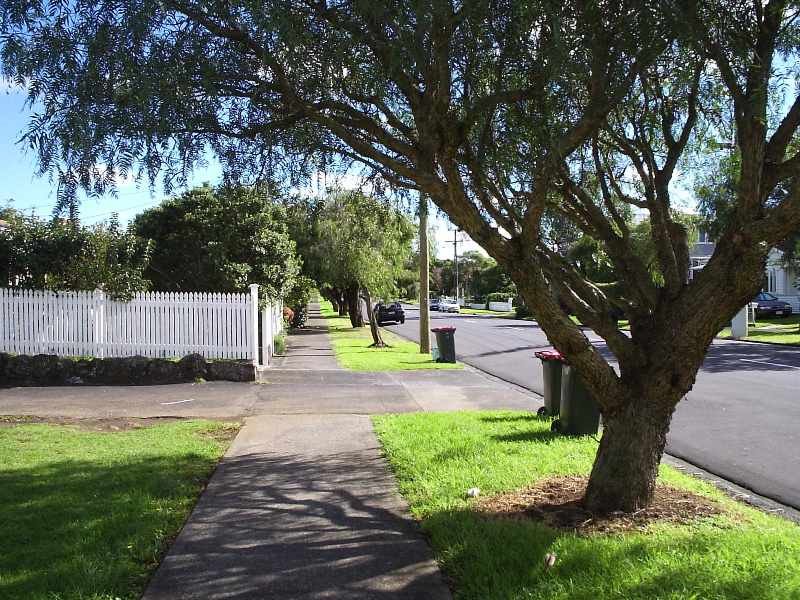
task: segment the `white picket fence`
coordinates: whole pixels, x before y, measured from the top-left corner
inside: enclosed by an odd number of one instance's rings
[[[513,310],[513,299],[509,298],[507,302],[490,302],[489,305],[488,310],[496,311],[501,312],[507,312]],[[471,303],[468,307],[475,309],[485,309],[487,304],[483,303]]]
[[[489,302],[489,310],[503,312],[513,311],[513,299],[509,298],[507,302]]]
[[[251,285],[249,294],[145,292],[136,294],[130,302],[112,301],[102,292],[57,292],[0,288],[0,351],[24,354],[54,354],[64,356],[118,357],[139,355],[150,357],[180,357],[194,352],[210,358],[251,359],[257,365],[267,362],[272,353],[272,338],[282,325],[280,304],[270,305],[262,312],[262,341],[265,349],[263,360],[259,351],[258,285]]]

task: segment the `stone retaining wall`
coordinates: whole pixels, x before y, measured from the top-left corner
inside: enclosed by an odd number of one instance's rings
[[[68,358],[51,355],[16,355],[0,353],[0,385],[27,386],[96,384],[118,385],[144,385],[192,382],[198,379],[236,381],[255,381],[255,368],[251,361],[239,360],[207,360],[200,354],[190,354],[178,360],[137,356],[116,358]]]

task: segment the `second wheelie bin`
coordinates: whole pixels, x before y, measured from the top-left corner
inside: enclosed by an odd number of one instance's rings
[[[582,381],[576,370],[565,362],[562,367],[561,386],[561,401],[559,418],[552,422],[551,430],[569,435],[596,435],[599,429],[600,417],[599,408]]]

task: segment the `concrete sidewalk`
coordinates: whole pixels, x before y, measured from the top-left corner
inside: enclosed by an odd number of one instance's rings
[[[351,599],[446,599],[451,597],[434,561],[429,547],[406,512],[366,416],[340,415],[270,415],[250,418],[235,441],[187,523],[145,592],[144,600],[216,598],[259,599],[301,599],[324,598]]]
[[[287,349],[285,355],[274,359],[272,366],[279,369],[303,369],[324,370],[340,368],[334,354],[327,331],[328,329],[326,319],[321,316],[319,304],[313,303],[308,306],[308,319],[305,327],[291,334],[287,340]]]
[[[403,385],[383,374],[351,373],[338,369],[318,307],[311,308],[308,330],[291,336],[285,358],[264,373],[257,392],[264,397],[252,409],[262,414],[248,418],[144,594],[144,600],[237,598],[242,599],[361,599],[444,600],[451,596],[424,538],[407,512],[374,433],[368,413],[421,409]]]

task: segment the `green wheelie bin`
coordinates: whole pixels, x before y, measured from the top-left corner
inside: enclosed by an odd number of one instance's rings
[[[455,363],[456,361],[454,334],[457,328],[453,327],[437,327],[430,330],[435,333],[439,356],[436,362],[451,363]]]
[[[540,407],[536,413],[540,416],[556,416],[559,414],[561,401],[562,373],[562,368],[565,361],[561,353],[554,349],[535,352],[535,357],[540,359],[542,363],[544,391],[544,406]]]
[[[586,388],[576,370],[565,362],[562,367],[561,386],[561,401],[559,418],[552,422],[551,431],[570,435],[596,435],[599,429],[600,417],[599,408]]]

